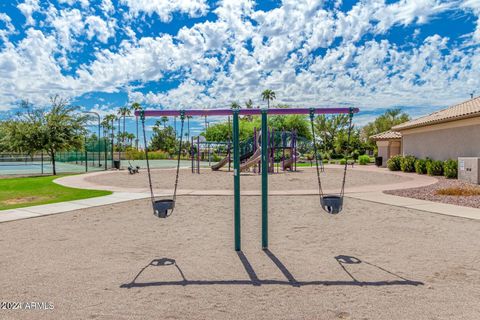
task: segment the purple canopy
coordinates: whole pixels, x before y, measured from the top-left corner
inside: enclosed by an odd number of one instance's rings
[[[233,114],[233,109],[194,109],[192,110],[182,110],[185,116],[227,116]],[[301,114],[310,114],[310,108],[274,108],[266,110],[269,115],[278,115]],[[181,116],[181,110],[145,110],[144,113],[145,117],[175,116]],[[352,110],[349,108],[314,108],[314,114],[348,114]],[[262,109],[239,109],[239,115],[259,115],[262,113]],[[353,113],[359,113],[359,108],[352,108]],[[135,111],[135,116],[139,116],[141,111]]]

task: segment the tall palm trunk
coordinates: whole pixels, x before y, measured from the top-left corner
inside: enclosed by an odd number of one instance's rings
[[[124,113],[123,118],[123,133],[122,142],[124,148],[125,146],[125,142],[126,126],[126,116]]]
[[[138,152],[139,137],[138,139],[139,133],[139,126],[138,115],[136,118],[136,137],[135,141],[136,145],[136,149]]]
[[[114,120],[112,117],[111,124],[111,145],[112,161],[112,168],[113,166],[113,162],[114,146],[114,136],[115,138],[114,131]]]

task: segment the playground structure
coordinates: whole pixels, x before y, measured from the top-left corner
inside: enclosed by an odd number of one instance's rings
[[[348,142],[350,139],[353,115],[359,112],[359,108],[299,108],[295,109],[219,109],[197,110],[143,110],[135,112],[135,116],[140,116],[142,124],[145,145],[147,145],[145,130],[145,117],[180,116],[181,122],[181,130],[180,137],[183,137],[184,119],[188,116],[233,116],[233,149],[234,179],[234,246],[236,251],[241,251],[241,228],[240,187],[240,172],[241,168],[240,161],[239,120],[239,115],[261,115],[261,132],[268,132],[268,114],[276,115],[303,114],[309,115],[313,134],[313,141],[315,142],[315,134],[313,121],[316,114],[349,114]],[[319,160],[316,143],[312,143],[314,147],[320,202],[323,209],[330,214],[336,214],[342,210],[347,165],[345,163],[342,186],[339,195],[324,195],[322,190],[319,165]],[[153,210],[155,215],[160,218],[165,218],[172,214],[175,207],[176,194],[178,183],[180,160],[181,155],[179,150],[177,161],[177,167],[173,199],[166,199],[156,200],[153,189],[148,158],[148,147],[146,150],[147,169]],[[268,170],[262,170],[261,175],[262,190],[261,194],[262,214],[262,249],[268,249]],[[269,151],[268,134],[262,134],[261,139],[261,146],[268,146],[264,148],[259,148],[262,168],[267,168],[269,161]],[[180,138],[180,151],[182,146],[182,138]]]
[[[281,163],[281,171],[296,171],[298,158],[297,144],[298,138],[296,131],[290,132],[283,130],[279,132],[269,128],[267,132],[268,136],[268,173],[275,173],[275,165],[278,174]],[[201,137],[191,137],[191,147],[190,152],[192,173],[200,173],[200,163],[201,159],[208,159],[211,170],[218,171],[228,165],[228,171],[231,171],[231,165],[233,160],[232,153],[232,142],[219,142],[201,141]],[[253,136],[248,139],[239,142],[240,154],[240,171],[242,172],[253,169],[254,173],[261,173],[261,131],[254,128]],[[223,151],[224,155],[217,163],[211,165],[211,160],[212,150]]]

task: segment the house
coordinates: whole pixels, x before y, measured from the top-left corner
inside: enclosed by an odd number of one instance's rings
[[[378,155],[384,158],[382,165],[386,167],[386,160],[397,154],[408,155],[412,155],[418,158],[431,158],[437,160],[457,159],[459,157],[480,157],[480,96],[463,102],[414,120],[409,121],[393,127],[392,130],[375,135],[370,137],[376,142],[378,149]]]
[[[378,157],[382,157],[382,166],[386,168],[386,161],[393,156],[397,155],[401,153],[401,145],[402,135],[398,132],[392,131],[390,130],[385,132],[371,136],[370,138],[376,142],[378,150]]]

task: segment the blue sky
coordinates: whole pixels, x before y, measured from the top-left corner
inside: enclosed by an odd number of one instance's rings
[[[359,106],[363,111],[357,118],[358,124],[364,124],[390,107],[402,107],[415,117],[469,98],[470,93],[480,94],[480,0],[414,0],[388,1],[378,0],[354,1],[287,0],[281,1],[221,0],[217,1],[197,0],[168,1],[164,0],[19,0],[0,2],[0,118],[9,118],[23,98],[38,106],[48,105],[50,96],[57,94],[88,110],[97,111],[103,115],[113,112],[119,107],[136,101],[149,108],[221,108],[235,101],[242,104],[248,99],[261,106],[260,92],[267,88],[274,89],[277,97],[276,103],[286,103],[296,106]],[[134,131],[134,119],[128,121],[128,130]],[[196,122],[191,124],[196,133],[202,127]]]

